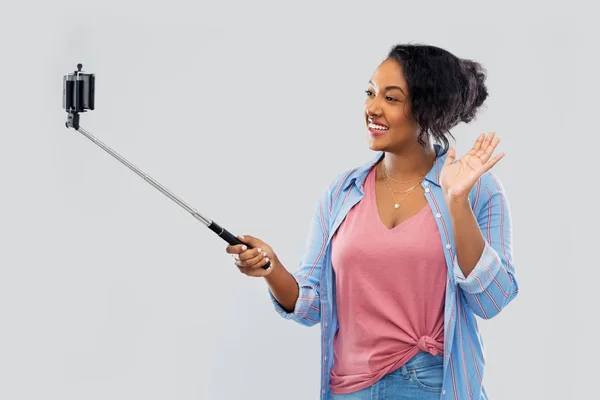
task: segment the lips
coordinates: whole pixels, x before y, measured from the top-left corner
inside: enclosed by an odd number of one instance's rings
[[[381,126],[386,128],[390,128],[388,126],[378,121],[372,120],[368,120],[369,125],[370,124],[373,124]]]
[[[388,126],[376,121],[369,121],[368,123],[368,127],[369,131],[372,135],[376,136],[384,134],[389,130]]]

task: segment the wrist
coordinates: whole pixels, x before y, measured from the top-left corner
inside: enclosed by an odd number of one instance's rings
[[[465,212],[472,212],[470,202],[468,196],[445,196],[445,202],[451,217],[455,217],[460,215],[464,215]]]
[[[444,193],[444,197],[446,202],[448,206],[463,206],[466,204],[470,204],[468,194],[466,195],[458,195],[446,193]]]
[[[263,275],[265,279],[269,279],[276,278],[280,273],[283,268],[283,266],[279,261],[277,257],[274,257],[274,258],[270,260],[271,266],[271,267],[267,274]]]

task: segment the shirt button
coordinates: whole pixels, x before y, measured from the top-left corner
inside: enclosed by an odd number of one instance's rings
[[[425,192],[429,192],[430,191],[429,187],[426,187],[425,190]]]
[[[445,389],[442,391],[442,394],[444,394],[444,396],[446,392]]]
[[[440,218],[441,216],[440,212],[439,214],[438,212],[436,215],[437,218]]]
[[[449,249],[451,248],[451,245],[450,244],[446,244],[446,248]]]

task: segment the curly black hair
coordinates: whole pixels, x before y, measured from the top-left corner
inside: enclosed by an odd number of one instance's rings
[[[428,141],[430,134],[437,142],[442,144],[444,154],[449,148],[449,141],[447,136],[453,137],[449,130],[461,122],[468,123],[474,119],[479,108],[489,95],[485,83],[486,71],[481,64],[472,60],[459,58],[448,51],[435,46],[420,44],[397,44],[392,47],[387,56],[386,60],[391,59],[396,60],[401,65],[408,88],[408,95],[412,113],[420,127],[419,143],[425,145]]]

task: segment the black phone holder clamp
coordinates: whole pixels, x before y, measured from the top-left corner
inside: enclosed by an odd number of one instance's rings
[[[67,120],[65,124],[67,128],[79,129],[79,114],[95,108],[95,75],[91,73],[82,72],[83,65],[79,63],[76,70],[72,73],[67,74],[63,78],[63,107],[67,113]]]

